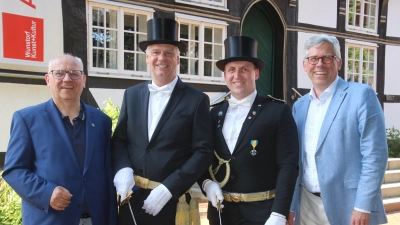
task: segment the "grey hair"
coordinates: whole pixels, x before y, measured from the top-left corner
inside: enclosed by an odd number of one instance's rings
[[[64,53],[62,56],[69,56],[73,57],[78,61],[82,68],[83,71],[84,69],[83,63],[81,59],[81,58],[78,57],[68,53]],[[51,64],[53,61],[55,59],[61,56],[57,56],[58,57],[54,57],[49,60],[48,67],[50,69]],[[50,72],[51,71],[47,72],[50,73]]]
[[[325,34],[320,34],[310,38],[305,42],[304,49],[304,58],[305,60],[308,56],[309,50],[311,47],[318,47],[322,44],[326,42],[330,43],[332,44],[334,48],[334,52],[337,60],[341,59],[340,45],[339,42],[336,37],[327,35]]]

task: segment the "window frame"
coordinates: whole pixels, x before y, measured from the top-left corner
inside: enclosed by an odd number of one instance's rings
[[[346,22],[345,26],[346,30],[356,32],[369,34],[378,36],[377,35],[378,29],[379,6],[379,2],[380,1],[376,0],[376,3],[369,3],[371,4],[375,4],[376,8],[375,9],[375,18],[374,25],[375,23],[374,29],[364,28],[363,29],[364,18],[365,16],[372,17],[368,14],[365,14],[364,12],[365,0],[354,0],[355,2],[359,1],[361,2],[360,17],[359,26],[351,25],[349,25],[350,6],[350,1],[354,1],[352,0],[346,0]]]
[[[214,2],[210,0],[175,0],[175,2],[179,3],[186,4],[203,7],[208,8],[216,9],[219,10],[228,11],[227,6],[227,0],[222,0],[222,2],[221,3],[217,2]]]
[[[204,49],[205,43],[204,37],[205,27],[220,28],[222,29],[222,44],[221,42],[222,49],[221,56],[223,60],[225,56],[225,52],[224,41],[227,37],[227,23],[224,21],[219,21],[203,18],[181,14],[176,13],[176,20],[179,24],[183,23],[187,24],[198,25],[199,27],[199,41],[198,39],[199,47],[199,54],[198,61],[199,59],[198,70],[198,75],[189,75],[180,73],[180,67],[178,67],[177,73],[181,78],[190,80],[191,81],[203,81],[215,83],[225,83],[224,79],[223,72],[221,72],[221,77],[212,77],[204,76],[204,61],[212,61],[212,69],[215,65],[216,59],[208,60],[210,59],[204,60]],[[181,30],[179,28],[179,41],[180,39],[180,34]],[[213,46],[217,43],[212,42]]]
[[[138,14],[146,16],[147,21],[153,18],[153,14],[154,10],[149,8],[140,7],[136,7],[133,5],[120,3],[112,4],[108,2],[100,1],[90,1],[87,8],[88,16],[87,20],[88,28],[88,35],[87,39],[88,43],[88,71],[89,75],[93,76],[106,77],[113,77],[128,78],[132,77],[136,79],[143,77],[146,79],[150,78],[150,74],[148,65],[146,63],[146,71],[125,70],[124,67],[125,60],[124,59],[124,54],[126,51],[124,48],[124,35],[120,35],[125,32],[124,27],[124,17],[125,13],[131,13]],[[93,17],[93,7],[104,8],[104,9],[115,10],[117,11],[117,29],[116,27],[117,35],[117,69],[105,68],[93,67],[93,52],[94,48],[92,34],[93,36],[93,27],[92,23]],[[131,52],[142,52],[138,49]],[[136,34],[141,32],[135,32]]]
[[[362,68],[363,63],[365,62],[363,58],[364,50],[366,49],[370,49],[374,50],[374,59],[373,64],[374,62],[374,67],[373,69],[374,71],[372,75],[374,76],[373,83],[374,84],[372,87],[368,84],[365,84],[376,90],[377,72],[377,56],[378,46],[375,44],[357,41],[351,40],[346,40],[345,47],[345,63],[343,67],[345,68],[345,79],[347,82],[349,78],[348,68],[348,64],[350,60],[349,57],[349,47],[355,47],[360,48],[359,66],[359,70],[357,73],[353,72],[353,74],[358,74],[359,76],[358,83],[363,83],[362,80],[363,73]],[[354,81],[348,81],[350,82],[356,82]]]

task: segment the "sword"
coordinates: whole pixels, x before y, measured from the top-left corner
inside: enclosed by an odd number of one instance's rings
[[[131,196],[133,193],[134,192],[130,191],[127,196],[122,202],[121,200],[120,206],[122,206],[127,203],[129,207],[130,211],[131,214],[133,219],[134,225],[137,225],[133,212],[131,205],[129,201],[131,197]]]
[[[221,205],[222,205],[219,199],[218,198],[217,196],[217,210],[219,214],[219,217],[220,225],[222,225],[221,218],[221,212],[222,210]]]

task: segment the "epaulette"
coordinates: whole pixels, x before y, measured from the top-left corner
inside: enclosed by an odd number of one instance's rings
[[[221,98],[219,101],[215,102],[214,103],[210,105],[210,112],[212,109],[213,108],[218,105],[222,104],[227,100],[225,98]]]
[[[278,102],[286,103],[284,100],[272,97],[271,95],[267,95],[268,98],[272,99],[272,101],[280,101]]]

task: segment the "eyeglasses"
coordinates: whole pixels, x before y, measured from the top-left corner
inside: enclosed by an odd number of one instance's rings
[[[315,56],[304,58],[308,60],[308,61],[311,65],[315,65],[318,64],[319,60],[322,59],[322,61],[324,64],[328,64],[332,63],[334,58],[338,58],[335,56],[328,56],[330,55],[326,56],[318,57]]]
[[[77,70],[72,70],[68,71],[64,70],[51,70],[50,73],[52,73],[53,78],[57,79],[58,80],[62,80],[68,72],[70,78],[73,80],[79,80],[81,77],[83,73],[83,71]]]

